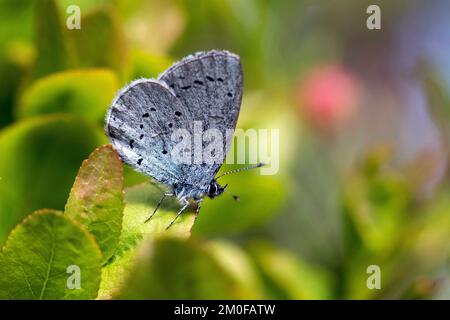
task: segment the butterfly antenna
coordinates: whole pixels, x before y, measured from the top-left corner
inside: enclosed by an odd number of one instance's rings
[[[231,195],[236,202],[240,202],[240,197],[236,195],[232,194]],[[225,192],[229,193],[228,192],[226,189],[228,185],[227,183],[223,188],[224,188],[224,192]]]
[[[259,163],[254,165],[253,165],[242,168],[240,168],[226,172],[222,174],[215,178],[216,180],[226,175],[227,175],[243,171],[245,171],[261,167],[267,164],[263,163]]]

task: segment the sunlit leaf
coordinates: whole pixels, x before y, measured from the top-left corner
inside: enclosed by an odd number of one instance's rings
[[[166,228],[174,218],[176,213],[180,208],[180,204],[176,200],[167,198],[161,207],[149,222],[145,222],[149,217],[163,194],[163,190],[152,184],[146,183],[126,189],[125,200],[125,206],[122,229],[119,245],[116,252],[103,269],[102,280],[99,293],[99,299],[104,299],[111,298],[121,287],[126,276],[131,270],[137,253],[136,248],[141,244],[144,239],[169,238],[174,238],[185,239],[189,237],[194,218],[191,210],[186,212],[166,231]]]
[[[66,218],[60,212],[49,210],[43,210],[33,214],[28,217],[12,231],[0,255],[0,299],[91,299],[96,296],[100,280],[101,252],[92,236],[80,226]],[[78,270],[80,278],[80,287],[76,288],[76,281],[68,278]]]
[[[84,225],[95,237],[103,253],[104,260],[107,260],[114,252],[118,244],[122,226],[123,206],[123,187],[122,164],[117,153],[112,148],[109,144],[95,150],[86,161],[84,161],[76,178],[63,214]]]

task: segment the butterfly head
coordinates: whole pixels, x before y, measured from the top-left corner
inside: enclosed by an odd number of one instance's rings
[[[208,187],[207,192],[207,196],[212,199],[222,194],[225,190],[227,186],[228,185],[223,186],[223,187],[214,179],[213,179]]]

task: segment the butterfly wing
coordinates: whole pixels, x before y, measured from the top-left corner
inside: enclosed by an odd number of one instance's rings
[[[105,130],[111,142],[121,157],[123,161],[139,172],[150,176],[163,183],[171,185],[178,182],[182,174],[181,166],[173,160],[170,152],[175,144],[170,138],[174,128],[182,128],[190,118],[185,107],[164,84],[155,80],[143,79],[133,82],[118,94],[112,104],[107,115]]]
[[[157,79],[165,83],[188,110],[192,121],[202,121],[203,131],[210,129],[220,130],[223,138],[222,145],[222,157],[216,163],[185,165],[181,169],[191,185],[208,185],[222,165],[231,142],[232,135],[234,131],[239,114],[242,96],[243,82],[242,69],[239,57],[226,51],[214,51],[195,53],[172,66]],[[207,143],[203,142],[204,149]]]

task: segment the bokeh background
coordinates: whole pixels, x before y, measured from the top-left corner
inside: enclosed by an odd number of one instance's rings
[[[322,0],[148,0],[0,0],[0,243],[4,242],[10,230],[32,211],[43,208],[62,209],[81,163],[98,146],[108,142],[102,130],[105,112],[118,89],[137,77],[155,77],[180,58],[198,50],[226,49],[240,55],[244,70],[244,96],[238,128],[280,129],[280,172],[272,176],[260,176],[257,170],[223,178],[229,189],[242,198],[239,204],[227,195],[205,203],[193,231],[192,240],[212,247],[221,260],[244,285],[242,298],[309,299],[446,299],[450,297],[449,250],[450,240],[449,147],[450,90],[450,2],[444,0],[410,1]],[[372,3],[381,7],[381,30],[368,30],[366,9]],[[366,285],[367,269],[372,264],[381,268],[381,290],[369,290]],[[73,4],[81,7],[81,30],[67,30],[68,6]],[[125,185],[130,186],[143,182],[146,178],[125,167]],[[205,279],[213,279],[215,271],[204,267]],[[209,298],[208,289],[199,296],[180,295],[185,298]],[[180,297],[168,290],[162,298]]]

